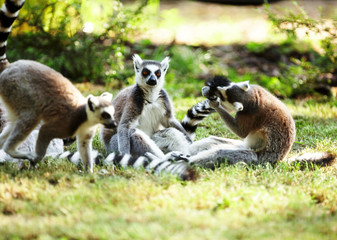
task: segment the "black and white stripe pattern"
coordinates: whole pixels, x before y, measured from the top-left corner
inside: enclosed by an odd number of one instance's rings
[[[195,132],[199,123],[206,117],[216,111],[210,107],[209,104],[209,100],[205,100],[203,101],[198,103],[188,110],[187,114],[186,114],[181,123],[184,128],[190,136],[194,140]]]
[[[187,159],[182,156],[177,155],[173,152],[166,155],[164,159],[160,159],[152,154],[150,153],[146,153],[145,156],[141,156],[137,158],[132,157],[131,155],[125,154],[123,155],[115,153],[110,153],[105,159],[96,151],[92,151],[92,156],[95,161],[96,165],[111,165],[123,168],[129,168],[139,169],[144,168],[148,172],[154,173],[158,175],[167,174],[174,175],[178,177],[182,180],[195,180],[198,175],[196,171],[187,161]],[[59,158],[66,158],[77,166],[80,162],[80,157],[79,152],[71,153],[68,151],[60,155]]]
[[[20,9],[21,9],[24,4],[25,0],[6,0],[2,7],[0,11],[0,61],[5,61],[6,59],[6,49],[7,39],[11,31],[11,28],[14,21],[17,17]]]
[[[208,99],[205,100],[194,105],[191,109],[190,108],[181,123],[182,125],[189,134],[192,139],[194,139],[196,129],[197,129],[199,123],[206,117],[215,112],[215,110],[210,107]],[[217,97],[216,93],[218,92],[217,87],[222,86],[220,87],[228,86],[232,83],[231,82],[227,77],[220,75],[216,75],[208,80],[205,85],[210,88],[208,94],[207,98],[211,100],[215,100]]]

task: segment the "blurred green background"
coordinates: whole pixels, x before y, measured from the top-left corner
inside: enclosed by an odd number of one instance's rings
[[[185,97],[200,96],[200,89],[206,79],[215,74],[226,74],[234,81],[248,80],[261,85],[280,97],[324,96],[330,97],[335,95],[335,86],[337,86],[336,47],[336,33],[337,1],[278,1],[273,4],[236,6],[198,1],[161,1],[157,0],[139,1],[93,0],[70,0],[64,1],[48,0],[26,1],[8,43],[7,55],[10,61],[23,58],[36,60],[54,68],[76,83],[90,83],[97,84],[108,90],[117,90],[134,83],[131,56],[136,52],[143,58],[160,60],[169,55],[172,59],[166,80],[166,88],[173,97]],[[82,84],[83,91],[88,84]]]

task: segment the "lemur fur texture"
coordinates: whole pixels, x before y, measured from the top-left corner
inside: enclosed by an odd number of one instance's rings
[[[54,70],[38,62],[27,60],[20,60],[10,64],[6,58],[5,50],[6,46],[6,41],[11,29],[11,25],[17,16],[19,11],[24,4],[24,0],[6,0],[0,11],[0,63],[3,71],[0,74],[0,96],[6,122],[6,124],[0,136],[0,148],[2,149],[13,158],[28,159],[34,166],[45,156],[46,150],[51,140],[55,138],[64,138],[76,135],[78,148],[86,169],[91,172],[93,171],[93,161],[91,157],[91,141],[98,124],[103,124],[107,127],[115,127],[115,122],[113,118],[114,112],[114,108],[111,103],[112,95],[109,93],[103,93],[100,97],[95,97],[91,95],[86,98],[72,85],[70,81]],[[35,152],[24,152],[17,149],[21,142],[26,139],[31,132],[38,124],[41,124],[36,145]]]

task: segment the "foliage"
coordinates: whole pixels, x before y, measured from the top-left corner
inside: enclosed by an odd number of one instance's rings
[[[309,51],[309,55],[296,58],[296,57],[291,58],[293,66],[284,69],[284,73],[282,77],[294,88],[294,94],[312,93],[313,88],[323,85],[332,85],[331,78],[326,77],[329,72],[335,74],[337,71],[337,44],[336,40],[337,34],[337,21],[330,19],[329,20],[321,18],[315,19],[309,17],[303,8],[301,8],[297,2],[293,1],[293,3],[297,11],[291,11],[287,9],[280,10],[281,12],[276,13],[272,11],[269,5],[266,5],[266,10],[269,19],[273,25],[276,32],[286,34],[288,43],[300,42],[303,44],[304,39],[310,40],[312,44],[317,44],[316,49],[319,48],[318,50],[313,50],[313,46]]]
[[[0,235],[2,239],[227,239],[333,239],[337,232],[337,220],[336,165],[330,167],[301,170],[283,163],[273,167],[269,165],[252,167],[244,165],[228,166],[224,165],[214,171],[201,169],[201,178],[195,182],[182,182],[170,176],[155,176],[141,171],[106,168],[106,172],[100,172],[101,167],[96,165],[94,175],[81,172],[68,161],[57,159],[46,159],[35,168],[18,170],[15,164],[8,163],[0,165]],[[297,142],[302,144],[295,144],[291,156],[300,152],[321,151],[330,151],[337,153],[336,128],[335,119],[337,115],[336,101],[321,103],[311,100],[288,101],[287,104],[294,116],[298,130]],[[198,138],[214,134],[226,137],[233,137],[225,128],[220,118],[215,114],[206,119],[197,133]],[[182,116],[190,105],[202,99],[185,99],[180,98],[174,101],[178,115]],[[99,150],[102,144],[95,137],[93,146]]]
[[[22,58],[27,58],[41,62],[59,71],[74,81],[109,82],[112,78],[117,76],[117,72],[124,70],[124,63],[125,45],[131,34],[136,32],[141,13],[148,1],[144,1],[134,9],[128,9],[118,0],[110,0],[88,1],[83,0],[61,1],[52,0],[44,1],[39,1],[26,1],[24,8],[20,12],[19,18],[16,22],[17,28],[14,34],[10,35],[8,51],[8,58],[12,61]],[[94,13],[93,17],[88,13]],[[92,8],[90,12],[86,10]]]
[[[314,19],[309,17],[303,8],[301,8],[297,2],[293,1],[294,5],[297,9],[297,13],[292,11],[287,10],[286,14],[277,14],[273,13],[267,5],[267,11],[269,19],[275,27],[276,31],[282,33],[286,33],[289,39],[296,40],[298,39],[299,35],[304,33],[307,37],[312,38],[317,38],[321,48],[321,58],[317,64],[318,64],[322,67],[324,71],[331,71],[336,68],[337,52],[337,45],[336,41],[337,35],[337,22],[332,19]]]

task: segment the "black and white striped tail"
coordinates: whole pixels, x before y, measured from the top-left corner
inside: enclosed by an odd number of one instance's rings
[[[210,107],[209,104],[209,99],[208,101],[207,99],[203,101],[198,103],[188,110],[187,114],[186,114],[181,123],[184,128],[190,136],[193,140],[195,136],[195,132],[197,128],[199,123],[206,117],[216,111]]]
[[[123,155],[115,153],[111,153],[105,158],[99,155],[97,151],[92,151],[92,156],[95,160],[95,164],[100,165],[112,165],[124,168],[129,168],[127,167],[138,169],[144,168],[148,172],[153,172],[159,175],[166,174],[170,174],[174,175],[178,177],[182,180],[195,180],[198,176],[197,172],[183,157],[179,160],[172,160],[171,155],[167,154],[164,159],[160,159],[150,153],[146,153],[145,156],[141,156],[137,158],[133,158],[131,155],[125,154]],[[77,165],[80,161],[80,157],[79,152],[71,153],[68,151],[58,156],[61,158],[66,158],[72,162]]]
[[[302,168],[316,166],[324,167],[325,166],[329,166],[335,163],[336,155],[336,154],[329,152],[317,152],[313,153],[307,153],[297,156],[295,156],[285,160],[285,162],[287,162],[290,164],[296,165]]]
[[[2,7],[0,11],[0,63],[3,62],[7,62],[6,53],[6,49],[7,39],[11,31],[12,25],[14,21],[17,17],[20,9],[21,9],[24,4],[25,0],[6,0]]]

